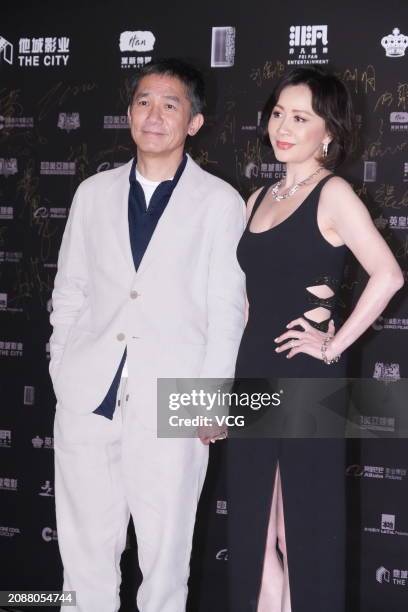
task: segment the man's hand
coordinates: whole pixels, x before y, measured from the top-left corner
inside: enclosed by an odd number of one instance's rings
[[[227,426],[222,426],[214,425],[212,426],[201,426],[197,428],[197,434],[199,438],[204,445],[208,445],[215,442],[218,440],[226,439],[227,435]]]

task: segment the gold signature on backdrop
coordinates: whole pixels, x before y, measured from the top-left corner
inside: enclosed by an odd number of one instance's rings
[[[364,70],[357,67],[347,68],[341,73],[336,73],[348,86],[350,90],[354,90],[354,93],[362,93],[367,94],[372,91],[376,92],[376,73],[373,65],[369,64]]]
[[[38,257],[30,257],[27,264],[24,265],[20,263],[16,265],[16,279],[12,291],[12,298],[10,302],[17,306],[28,299],[37,298],[42,306],[44,305],[50,297],[53,287],[54,279],[54,275],[44,268],[42,263]],[[27,317],[29,317],[29,312],[25,308]]]
[[[279,60],[274,61],[270,60],[266,60],[262,66],[258,67],[252,68],[250,72],[250,79],[254,81],[259,88],[263,85],[264,81],[268,81],[273,79],[278,78],[283,74],[285,70],[285,66],[283,62]]]
[[[72,85],[67,85],[61,81],[57,83],[42,96],[38,103],[38,120],[40,121],[46,117],[55,107],[60,107],[63,103],[68,101],[72,98],[80,95],[89,93],[95,90],[98,86],[95,82],[91,81]]]
[[[396,194],[396,186],[389,184],[381,184],[375,191],[374,197],[374,201],[378,204],[383,208],[389,208],[399,210],[403,208],[408,207],[408,188],[404,193],[400,199]]]

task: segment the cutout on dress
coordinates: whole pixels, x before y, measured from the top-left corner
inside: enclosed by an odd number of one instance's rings
[[[316,323],[321,323],[330,319],[331,314],[331,310],[323,307],[317,307],[303,313],[305,318]]]
[[[308,302],[315,307],[305,312],[304,313],[304,317],[312,323],[314,327],[323,331],[327,327],[327,323],[331,317],[331,311],[333,310],[336,297],[335,294],[335,290],[337,286],[337,281],[327,275],[323,275],[315,280],[313,285],[307,286],[306,290],[308,294]]]
[[[333,290],[326,284],[320,284],[318,285],[317,285],[306,287],[306,290],[313,295],[319,298],[326,299],[333,297],[335,295]]]

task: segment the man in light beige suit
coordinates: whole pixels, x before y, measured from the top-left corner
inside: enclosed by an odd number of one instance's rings
[[[234,253],[244,225],[244,204],[235,189],[203,170],[183,151],[186,137],[195,135],[202,125],[203,87],[201,75],[192,67],[176,60],[166,60],[145,66],[136,77],[129,107],[130,127],[138,157],[121,167],[90,177],[79,186],[74,198],[61,247],[53,297],[50,371],[57,399],[55,426],[55,482],[58,538],[64,569],[64,589],[77,592],[77,612],[114,612],[119,609],[120,557],[124,549],[129,515],[133,515],[143,580],[137,599],[139,612],[184,612],[195,512],[207,468],[209,434],[189,439],[156,438],[156,380],[160,377],[231,377],[244,324],[244,281]]]

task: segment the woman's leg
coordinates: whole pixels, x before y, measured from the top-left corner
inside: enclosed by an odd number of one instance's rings
[[[284,581],[284,573],[280,559],[277,552],[276,545],[279,538],[278,529],[278,498],[282,499],[282,495],[280,488],[279,466],[277,466],[268,529],[266,544],[261,586],[258,602],[257,612],[281,612],[281,604],[283,595]]]
[[[283,581],[281,605],[281,612],[291,612],[291,603],[288,568],[285,529],[281,480],[279,471],[278,469],[277,478],[277,533],[278,545],[283,557]]]

